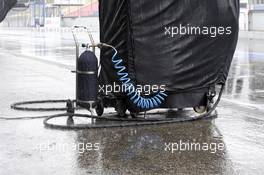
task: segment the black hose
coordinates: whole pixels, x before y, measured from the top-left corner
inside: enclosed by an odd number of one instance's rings
[[[208,116],[208,113],[193,117],[183,118],[175,118],[167,119],[169,118],[163,119],[129,119],[125,120],[128,122],[124,123],[106,124],[95,124],[97,125],[89,124],[69,125],[60,125],[56,124],[48,123],[48,121],[55,118],[68,116],[68,114],[66,114],[62,116],[51,116],[47,118],[43,121],[45,127],[48,128],[52,129],[73,130],[90,129],[107,128],[126,127],[139,126],[158,125],[167,124],[171,124],[183,122],[188,122],[197,120],[206,119],[212,118],[217,116],[217,112],[213,115]],[[108,118],[106,115],[104,118],[95,116],[79,114],[73,114],[75,115],[71,117],[79,117],[95,119],[110,121],[121,121],[123,122],[126,121],[119,118],[112,118],[114,117]]]
[[[28,111],[41,111],[39,112],[44,111],[66,111],[67,109],[66,107],[56,108],[42,108],[44,107],[39,108],[27,107],[23,107],[23,105],[37,104],[41,104],[56,103],[68,103],[66,102],[70,100],[39,100],[37,101],[28,101],[15,103],[11,105],[11,108],[15,110]],[[75,102],[74,100],[73,102]]]
[[[65,116],[66,113],[63,113],[61,114],[48,115],[40,116],[26,117],[16,117],[12,118],[4,117],[0,117],[0,120],[28,120],[39,119],[51,117],[58,117]]]
[[[0,119],[5,120],[10,120],[37,119],[44,118],[43,124],[44,123],[45,128],[75,130],[84,129],[109,128],[120,127],[143,126],[152,125],[170,124],[174,123],[185,122],[211,118],[217,116],[217,111],[215,110],[220,101],[224,88],[224,84],[222,86],[217,99],[212,108],[206,113],[199,115],[190,117],[178,118],[140,118],[119,118],[116,113],[112,113],[100,117],[91,115],[74,113],[63,113],[59,114],[42,116],[30,117],[24,117],[10,118],[0,117]],[[107,121],[112,121],[110,122],[117,121],[124,123],[104,124],[95,124],[97,125],[91,124],[69,125],[60,125],[48,123],[51,119],[57,118],[62,117],[77,117],[95,119]],[[70,101],[68,100],[44,100],[42,101],[31,101],[15,103],[10,107],[16,110],[31,111],[54,111],[67,110],[67,108],[39,108],[19,107],[19,106],[27,104],[55,103],[61,103]],[[215,114],[211,115],[214,111],[215,111]],[[161,114],[159,113],[151,113],[154,114]]]
[[[113,117],[113,115],[109,116],[105,116],[101,117],[83,114],[71,114],[71,117],[78,117],[96,119],[110,121],[118,121],[127,122],[125,123],[105,124],[95,124],[97,125],[90,124],[70,125],[61,125],[48,123],[49,120],[59,117],[57,116],[51,116],[47,118],[45,118],[43,122],[45,126],[45,127],[53,129],[75,130],[86,129],[108,128],[122,127],[141,126],[153,125],[170,124],[184,122],[188,122],[197,120],[206,119],[217,116],[217,111],[215,110],[217,106],[219,103],[224,89],[224,85],[222,85],[221,89],[216,102],[215,102],[213,106],[207,113],[196,116],[191,117],[179,118],[154,119],[133,118],[131,119],[117,118]],[[67,115],[59,116],[60,117],[70,116],[69,115],[69,114],[65,114]],[[215,115],[210,115],[214,112],[215,111]]]

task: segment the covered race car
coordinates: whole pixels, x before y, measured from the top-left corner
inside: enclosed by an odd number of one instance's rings
[[[120,115],[124,116],[127,109],[133,114],[141,111],[145,111],[154,108],[182,108],[193,107],[196,112],[203,112],[208,111],[215,95],[215,89],[216,85],[224,85],[227,77],[238,39],[239,21],[239,0],[158,0],[142,0],[138,1],[126,0],[99,0],[100,30],[100,39],[102,43],[106,43],[114,47],[119,58],[113,58],[113,49],[109,47],[103,47],[101,51],[101,72],[99,78],[99,83],[101,86],[114,87],[118,84],[126,87],[133,84],[134,95],[131,91],[111,92],[99,92],[101,108],[96,112],[100,115],[103,113],[103,108],[109,106],[114,106]],[[136,89],[140,86],[149,88],[146,95],[146,88]],[[124,81],[124,75],[131,81]],[[157,93],[164,92],[157,97]],[[122,65],[116,64],[122,62]]]
[[[6,16],[8,12],[17,2],[17,0],[0,0],[0,22],[3,21]]]

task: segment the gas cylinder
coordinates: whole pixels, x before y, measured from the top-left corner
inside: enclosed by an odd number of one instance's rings
[[[85,50],[80,56],[77,61],[77,75],[76,86],[77,92],[76,91],[77,100],[77,105],[89,109],[94,106],[96,101],[97,101],[98,85],[98,79],[97,81],[98,73],[98,60],[96,56],[92,51],[89,50]]]

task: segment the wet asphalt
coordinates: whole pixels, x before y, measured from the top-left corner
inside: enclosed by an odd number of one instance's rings
[[[43,124],[43,119],[29,120],[0,120],[0,175],[15,174],[23,175],[50,174],[130,174],[264,174],[263,164],[264,160],[264,104],[264,40],[255,40],[240,38],[223,97],[218,109],[218,118],[203,120],[193,122],[156,126],[85,130],[73,131],[46,129]],[[55,114],[44,112],[31,112],[15,111],[10,108],[10,104],[20,101],[50,99],[74,99],[75,77],[69,70],[74,70],[75,56],[75,46],[70,32],[41,32],[26,30],[7,30],[1,29],[0,34],[0,117],[17,117]],[[194,149],[191,144],[199,145],[201,149]],[[64,123],[64,118],[53,122]],[[77,122],[86,122],[84,118]],[[57,104],[61,106],[65,104]]]

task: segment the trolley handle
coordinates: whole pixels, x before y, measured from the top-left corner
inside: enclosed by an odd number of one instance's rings
[[[89,29],[90,28],[88,28],[84,26],[73,26],[72,28],[72,32],[74,40],[76,47],[79,47],[79,43],[80,44],[76,35],[76,30],[79,29],[84,29],[87,33],[89,37],[91,44],[91,45],[95,45],[95,42],[91,33]],[[83,43],[82,46],[84,45]]]
[[[75,44],[76,50],[76,71],[72,71],[72,73],[77,73],[77,68],[79,56],[80,47],[79,49],[80,46],[87,49],[92,48],[92,51],[95,55],[96,47],[98,47],[98,44],[96,44],[90,31],[89,28],[88,28],[84,26],[73,26],[72,29],[71,29]],[[88,35],[90,40],[90,44],[88,43],[80,43],[78,40],[78,36],[77,38],[76,33],[77,29],[81,29],[85,30]],[[98,73],[98,77],[99,76],[101,68],[101,60],[99,60],[98,71],[99,69]]]

